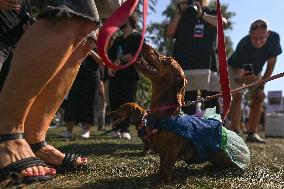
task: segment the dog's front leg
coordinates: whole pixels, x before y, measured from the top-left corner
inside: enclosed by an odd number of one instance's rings
[[[163,169],[164,165],[163,167],[164,163],[164,159],[165,159],[163,155],[160,154],[160,163],[158,175],[161,177],[163,172],[164,172]]]
[[[145,140],[143,140],[144,147],[143,152],[143,154],[147,154],[147,153],[150,149],[150,145],[149,141]]]
[[[163,157],[163,161],[160,162],[160,170],[161,182],[164,183],[170,183],[171,181],[171,176],[174,165],[178,157],[177,155],[173,154],[167,154],[165,155],[167,156]]]

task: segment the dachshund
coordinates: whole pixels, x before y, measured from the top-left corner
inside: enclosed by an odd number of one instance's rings
[[[235,133],[228,130],[222,126],[221,120],[216,113],[211,118],[206,110],[203,118],[187,115],[182,112],[181,108],[184,104],[185,89],[187,82],[183,71],[179,64],[171,57],[167,57],[160,54],[149,45],[144,44],[142,51],[142,55],[134,65],[138,71],[151,80],[152,86],[151,107],[149,113],[145,115],[143,123],[146,128],[146,132],[150,142],[151,150],[158,153],[160,157],[159,175],[162,183],[169,183],[171,180],[171,173],[177,160],[182,159],[188,163],[201,163],[209,161],[214,165],[220,167],[239,167],[243,169],[247,168],[250,160],[250,153],[244,141]],[[238,141],[238,144],[232,144],[232,141]],[[232,145],[235,150],[232,150]],[[237,140],[230,140],[233,138]]]

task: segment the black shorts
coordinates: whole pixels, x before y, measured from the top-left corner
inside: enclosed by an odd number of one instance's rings
[[[39,17],[52,17],[69,16],[67,17],[77,16],[85,18],[92,21],[99,22],[99,17],[97,9],[94,0],[33,0],[34,5],[38,8],[39,12],[40,12]]]
[[[14,50],[14,47],[6,45],[0,41],[0,92],[2,88],[7,77],[11,62]]]

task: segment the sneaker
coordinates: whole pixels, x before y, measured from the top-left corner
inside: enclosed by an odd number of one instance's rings
[[[66,130],[62,133],[58,135],[64,138],[71,138],[72,137],[72,133]]]
[[[253,134],[248,134],[248,136],[246,138],[246,142],[250,142],[261,143],[266,143],[266,141],[260,137],[257,133],[251,133]]]
[[[121,137],[126,139],[131,140],[131,136],[129,132],[122,132],[121,135]]]
[[[115,131],[111,133],[112,138],[121,138],[121,133],[117,131]]]
[[[85,138],[89,138],[90,136],[90,130],[83,130],[82,135],[81,133],[81,137]]]

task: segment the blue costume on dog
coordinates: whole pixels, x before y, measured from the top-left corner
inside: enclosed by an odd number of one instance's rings
[[[223,150],[233,162],[241,168],[244,169],[247,167],[250,161],[250,155],[249,150],[242,138],[235,133],[226,129],[227,128],[222,127],[220,115],[216,114],[214,108],[210,109],[206,109],[206,110],[202,118],[200,118],[193,116],[187,115],[182,112],[178,115],[167,118],[162,119],[158,119],[154,116],[150,114],[145,118],[145,125],[152,129],[164,130],[176,133],[176,134],[189,140],[194,144],[197,150],[197,156],[195,162],[187,162],[190,163],[202,163],[211,159],[218,151]]]

